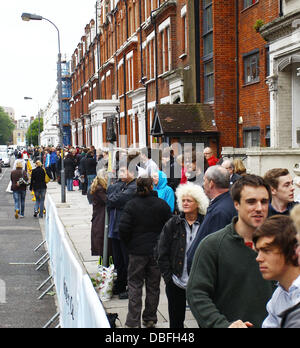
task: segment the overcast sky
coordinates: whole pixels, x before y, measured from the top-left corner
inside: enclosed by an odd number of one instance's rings
[[[60,32],[62,57],[70,58],[84,34],[85,27],[95,16],[95,8],[96,0],[11,0],[7,1],[1,0],[0,7],[0,106],[14,107],[17,119],[23,115],[32,116],[37,114],[38,106],[42,108],[46,106],[56,87],[57,72],[56,67],[58,51],[58,38],[56,28],[46,21],[22,21],[21,14],[27,12],[40,15],[52,21],[58,28]],[[25,96],[31,97],[36,101],[24,101]]]

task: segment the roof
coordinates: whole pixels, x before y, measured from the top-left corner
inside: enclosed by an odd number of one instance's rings
[[[197,103],[199,104],[168,104],[158,105],[152,127],[151,132],[152,136],[160,136],[164,134],[182,134],[217,133],[218,130],[214,122],[214,112],[210,105]]]

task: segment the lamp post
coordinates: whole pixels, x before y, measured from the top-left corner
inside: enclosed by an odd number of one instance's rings
[[[28,13],[23,13],[21,17],[23,21],[38,20],[45,20],[54,26],[57,31],[58,37],[58,56],[57,71],[58,93],[58,102],[59,116],[60,134],[61,156],[61,202],[64,203],[66,202],[65,178],[64,161],[64,154],[63,131],[63,126],[62,103],[62,87],[61,64],[61,58],[60,37],[60,33],[58,28],[53,22],[46,18],[39,15]]]
[[[24,100],[31,100],[37,103],[38,109],[38,146],[40,146],[40,110],[38,102],[33,99],[34,98],[28,97],[24,97]]]

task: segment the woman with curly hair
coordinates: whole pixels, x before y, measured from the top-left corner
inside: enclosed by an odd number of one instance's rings
[[[187,263],[187,253],[200,227],[209,204],[209,201],[202,188],[198,185],[188,182],[187,184],[181,185],[176,189],[177,202],[180,214],[172,217],[165,225],[162,231],[158,247],[158,261],[160,269],[166,285],[166,292],[168,299],[168,306],[170,322],[170,328],[184,328],[185,313],[186,307],[186,288],[188,280]]]

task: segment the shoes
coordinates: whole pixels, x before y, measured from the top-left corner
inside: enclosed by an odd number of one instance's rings
[[[147,328],[155,328],[156,323],[155,322],[150,320],[151,321],[143,321],[143,326],[145,326]]]
[[[128,299],[128,292],[126,291],[124,292],[119,293],[119,298],[120,300],[127,299]]]
[[[34,215],[32,216],[37,217],[38,213],[38,211],[34,211]]]
[[[16,210],[15,213],[15,218],[18,219],[19,217],[19,213],[18,215],[19,211],[20,210]]]
[[[19,218],[24,218],[24,215],[19,215]]]
[[[125,328],[141,328],[138,326],[131,326],[125,325]]]

